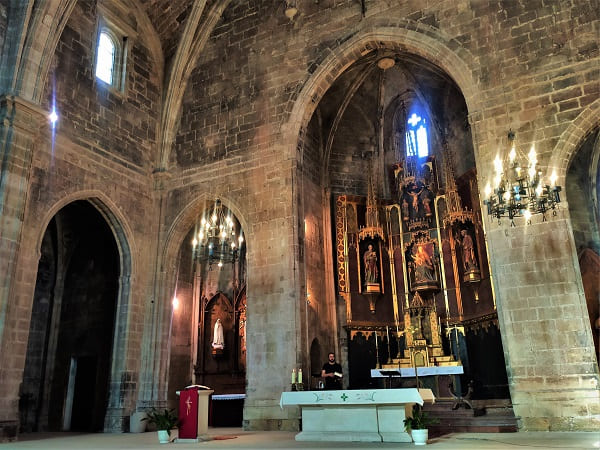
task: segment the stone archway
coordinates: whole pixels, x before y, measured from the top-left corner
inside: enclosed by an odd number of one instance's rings
[[[600,176],[600,126],[586,136],[573,154],[565,178],[565,193],[568,193],[568,206],[571,229],[577,250],[577,254],[582,283],[586,301],[595,349],[596,358],[598,359],[599,351],[600,325],[599,307],[600,289],[600,217],[598,213],[598,180]]]
[[[573,233],[584,295],[586,300],[597,361],[599,363],[600,318],[598,318],[598,272],[597,268],[600,263],[599,218],[598,190],[600,174],[600,98],[581,112],[569,125],[562,134],[554,149],[549,166],[552,169],[557,169],[558,183],[564,186],[563,198],[567,200],[568,213],[566,216],[570,222],[570,232]]]
[[[171,236],[164,251],[167,259],[173,257],[174,261],[165,275],[164,282],[167,287],[166,292],[172,292],[177,299],[177,307],[170,308],[169,355],[168,378],[169,390],[166,397],[171,404],[175,403],[174,390],[193,382],[208,386],[215,390],[215,394],[241,394],[245,393],[246,368],[245,364],[246,268],[246,231],[234,210],[229,208],[227,199],[221,202],[223,216],[231,218],[237,239],[241,234],[242,241],[234,261],[225,262],[221,268],[217,261],[210,263],[198,255],[199,249],[191,243],[198,237],[202,218],[209,220],[215,202],[211,199],[200,198],[184,211],[169,230]],[[226,347],[217,353],[212,351],[213,328],[218,317],[221,321]]]
[[[552,152],[552,156],[549,164],[549,168],[557,168],[558,184],[564,184],[564,182],[568,168],[579,147],[587,135],[600,126],[600,99],[598,99],[587,107],[571,122],[567,128],[561,135]]]
[[[33,303],[26,360],[21,392],[20,413],[23,431],[59,430],[102,431],[107,415],[115,333],[117,304],[119,299],[121,266],[118,245],[108,223],[90,202],[80,200],[68,204],[59,210],[49,222],[42,239],[41,254]]]
[[[327,58],[321,61],[317,69],[305,83],[295,102],[289,119],[284,128],[285,142],[296,142],[306,128],[316,108],[323,96],[339,76],[351,65],[368,53],[376,49],[385,49],[411,53],[421,57],[435,64],[450,75],[463,94],[471,115],[479,111],[482,97],[472,76],[476,66],[470,53],[456,41],[449,41],[431,27],[404,19],[393,25],[385,21],[374,21],[360,33],[334,47]],[[295,152],[296,146],[289,146],[290,158]]]

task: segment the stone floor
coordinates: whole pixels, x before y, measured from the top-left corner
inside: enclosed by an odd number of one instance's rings
[[[0,444],[0,450],[17,449],[65,450],[74,449],[83,450],[106,449],[142,449],[146,450],[171,448],[175,450],[196,449],[351,449],[405,449],[415,448],[413,443],[395,443],[295,442],[293,432],[249,432],[236,428],[209,428],[209,435],[216,440],[197,443],[159,444],[155,432],[115,434],[38,433],[21,435],[18,442]],[[496,449],[600,449],[600,433],[582,432],[520,432],[518,433],[455,433],[430,439],[428,446],[435,449],[475,449],[479,450]]]

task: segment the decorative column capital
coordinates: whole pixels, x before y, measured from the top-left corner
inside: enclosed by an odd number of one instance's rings
[[[153,169],[152,175],[154,190],[157,191],[162,191],[166,190],[169,182],[172,178],[172,174],[164,169],[160,168]]]
[[[0,122],[5,126],[15,127],[26,133],[37,133],[42,126],[48,121],[48,112],[44,110],[41,106],[18,96],[5,94],[0,95]]]

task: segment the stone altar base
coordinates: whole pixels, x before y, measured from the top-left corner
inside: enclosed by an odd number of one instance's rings
[[[321,407],[302,406],[302,425],[303,431],[296,435],[295,440],[300,441],[333,441],[356,442],[382,442],[382,438],[378,431],[378,420],[376,408],[366,406],[351,406],[341,405]],[[410,436],[406,442],[410,442]]]
[[[425,398],[433,403],[434,397],[430,389],[374,389],[372,390],[345,390],[323,391],[285,392],[281,395],[280,407],[300,405],[302,412],[302,431],[294,437],[298,441],[386,442],[412,442],[411,436],[404,431],[403,420],[412,413],[413,404],[423,404]]]

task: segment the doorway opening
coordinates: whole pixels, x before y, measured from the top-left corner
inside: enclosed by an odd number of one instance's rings
[[[76,201],[64,207],[52,218],[43,236],[32,308],[27,353],[19,404],[21,432],[42,431],[72,431],[95,432],[103,430],[108,401],[112,350],[120,268],[118,247],[113,234],[106,220],[92,204],[86,201]]]

